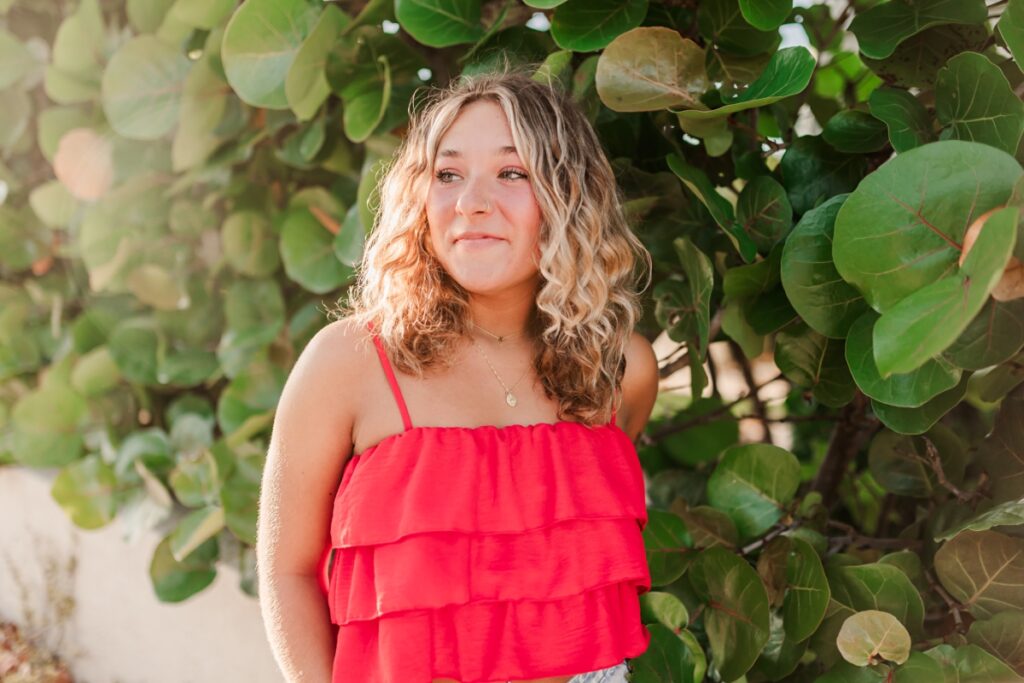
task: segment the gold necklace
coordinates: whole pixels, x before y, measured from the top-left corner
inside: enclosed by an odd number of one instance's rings
[[[480,329],[490,336],[494,338],[500,343],[508,339],[515,339],[519,337],[522,333],[515,335],[511,336],[507,335],[497,335],[487,330],[475,322],[471,320],[470,322],[476,327]]]
[[[505,390],[505,403],[511,407],[517,406],[517,400],[512,390],[527,373],[529,369],[528,366],[518,380],[513,384],[511,388],[505,384],[491,363],[480,345],[470,336],[470,340],[481,353],[492,372]]]

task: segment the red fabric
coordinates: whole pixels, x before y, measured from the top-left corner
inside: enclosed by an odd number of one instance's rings
[[[627,435],[614,425],[589,427],[571,422],[500,427],[418,427],[389,437],[349,460],[331,514],[331,542],[334,553],[327,599],[332,622],[338,626],[333,680],[390,683],[427,683],[434,678],[449,677],[467,683],[529,679],[591,671],[612,665],[646,651],[650,636],[640,621],[638,596],[651,588],[641,532],[647,523],[643,479],[636,453]]]
[[[323,565],[329,611],[337,638],[333,682],[428,683],[435,678],[453,678],[464,683],[492,683],[580,673],[609,667],[646,651],[651,636],[641,622],[638,596],[652,588],[641,533],[647,522],[643,476],[631,439],[613,422],[593,427],[574,422],[472,427],[412,427],[388,360],[375,336],[381,359],[408,428],[353,456],[345,467],[332,511],[329,542]]]

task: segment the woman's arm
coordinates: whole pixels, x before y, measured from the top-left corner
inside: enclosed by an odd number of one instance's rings
[[[659,372],[656,355],[650,342],[640,332],[633,332],[626,353],[626,367],[622,382],[622,403],[621,416],[618,420],[624,430],[635,443],[649,420],[659,389]]]
[[[287,682],[330,683],[335,645],[326,600],[318,584],[317,566],[328,543],[332,505],[344,465],[352,450],[351,438],[359,364],[350,323],[344,320],[326,326],[308,343],[291,370],[278,403],[261,486],[256,545],[259,600],[265,628],[275,658]]]

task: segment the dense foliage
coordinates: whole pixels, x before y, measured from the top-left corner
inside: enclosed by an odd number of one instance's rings
[[[635,664],[634,681],[1002,682],[1024,676],[1024,246],[1022,231],[1024,0],[844,0],[826,4],[783,0],[245,0],[0,1],[0,462],[60,470],[51,493],[78,526],[95,529],[117,518],[131,530],[154,527],[167,531],[150,564],[154,589],[162,601],[182,601],[210,584],[220,562],[238,567],[243,591],[254,593],[255,509],[269,429],[286,372],[350,281],[370,225],[377,172],[397,146],[416,88],[488,68],[501,58],[544,63],[536,76],[570,92],[599,132],[622,186],[631,223],[654,256],[656,271],[641,330],[652,339],[664,329],[677,346],[662,374],[689,367],[693,400],[663,395],[639,448],[652,502],[645,538],[655,588],[641,599],[652,646]],[[750,387],[742,400],[723,401],[707,347],[717,341],[728,346]],[[772,357],[790,391],[783,404],[766,404],[751,367]],[[764,437],[740,439],[740,419]],[[786,449],[771,442],[788,425]]]

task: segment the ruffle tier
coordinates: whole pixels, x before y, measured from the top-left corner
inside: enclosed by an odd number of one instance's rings
[[[493,683],[574,674],[608,667],[646,652],[651,634],[641,622],[635,584],[617,583],[555,600],[529,600],[492,603],[472,603],[404,613],[338,626],[333,681],[377,683],[428,683],[435,678],[451,678],[462,683]]]
[[[646,651],[650,636],[640,619],[638,595],[651,589],[641,532],[647,522],[643,477],[636,452],[626,433],[612,425],[590,428],[572,422],[501,427],[417,427],[387,438],[353,458],[343,474],[332,514],[328,604],[337,632],[334,681],[369,681],[383,683],[428,683],[435,678],[451,678],[466,683],[517,680],[578,673],[608,667]]]

